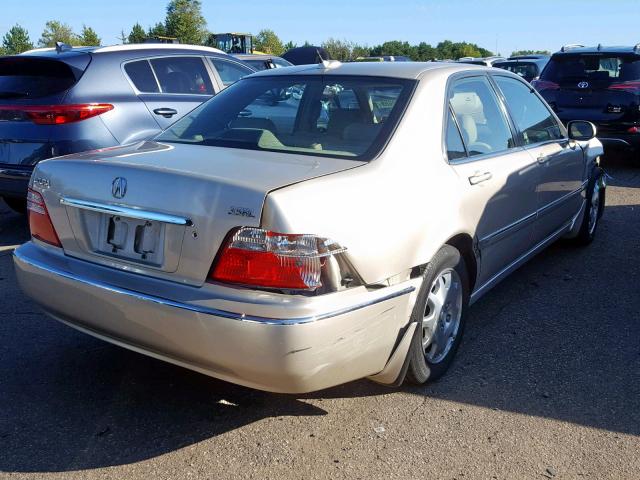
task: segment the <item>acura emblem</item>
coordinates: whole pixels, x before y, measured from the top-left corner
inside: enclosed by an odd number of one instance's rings
[[[585,89],[589,87],[589,83],[585,81],[582,81],[577,84],[578,87],[582,89]]]
[[[113,180],[112,185],[112,195],[114,198],[121,199],[126,195],[127,187],[127,180],[122,177],[118,177]]]

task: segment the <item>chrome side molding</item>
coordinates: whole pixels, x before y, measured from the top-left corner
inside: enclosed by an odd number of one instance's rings
[[[98,203],[72,198],[66,198],[64,197],[59,200],[62,205],[96,212],[114,215],[119,215],[130,218],[184,226],[190,226],[194,224],[189,218],[172,215],[159,212],[149,211],[119,205]]]

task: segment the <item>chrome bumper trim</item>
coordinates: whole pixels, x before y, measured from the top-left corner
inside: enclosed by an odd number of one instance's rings
[[[364,302],[340,309],[312,316],[292,318],[274,318],[249,315],[175,301],[115,286],[102,282],[81,277],[72,273],[49,266],[39,261],[28,258],[17,249],[13,253],[15,260],[47,272],[64,278],[100,289],[134,298],[143,301],[203,314],[241,321],[272,325],[290,325],[305,324],[330,318],[345,314],[411,293],[416,289],[413,285],[369,300]]]
[[[121,215],[125,217],[131,218],[185,226],[189,226],[193,225],[192,221],[187,218],[156,212],[148,211],[117,205],[97,203],[73,198],[61,198],[59,202],[63,205],[101,213],[105,213],[113,215]]]

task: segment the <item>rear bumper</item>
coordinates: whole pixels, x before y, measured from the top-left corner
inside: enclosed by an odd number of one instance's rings
[[[141,286],[141,276],[117,271],[118,283],[104,283],[104,278],[114,279],[114,271],[73,259],[28,242],[13,253],[18,280],[24,291],[40,304],[49,315],[84,332],[129,349],[228,381],[263,390],[288,393],[300,393],[318,390],[383,372],[389,361],[406,328],[419,285],[420,279],[373,291],[341,292],[330,295],[332,307],[324,300],[321,305],[315,298],[296,299],[291,309],[281,308],[291,296],[280,295],[273,305],[256,302],[243,304],[216,297],[214,285],[206,301],[190,301],[181,293],[182,298],[165,298],[123,285],[132,281]],[[204,290],[176,285],[175,289],[183,292]],[[261,311],[272,312],[276,306],[282,315],[260,315]],[[394,379],[393,371],[381,377]],[[110,270],[109,275],[102,275],[103,270]]]
[[[14,168],[0,165],[0,196],[4,196],[22,198],[26,198],[28,185],[33,169],[34,168]]]

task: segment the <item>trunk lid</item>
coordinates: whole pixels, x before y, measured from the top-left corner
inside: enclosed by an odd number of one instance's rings
[[[51,185],[42,192],[66,254],[94,262],[147,275],[200,286],[205,280],[216,254],[230,231],[238,226],[259,226],[265,197],[270,191],[298,182],[355,167],[365,163],[356,161],[226,148],[152,142],[143,142],[138,144],[61,157],[40,163],[33,177],[34,183]]]
[[[48,56],[22,55],[0,57],[0,164],[18,168],[31,166],[43,159],[49,158],[53,155],[51,142],[52,130],[56,126],[35,124],[24,109],[38,105],[58,105],[62,103],[68,90],[74,86],[82,75],[90,62],[91,56],[85,52],[71,52],[60,54],[42,52]]]

